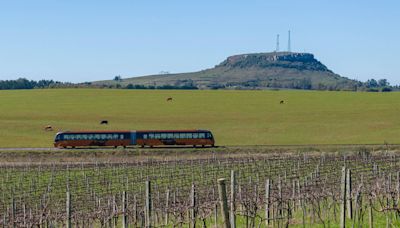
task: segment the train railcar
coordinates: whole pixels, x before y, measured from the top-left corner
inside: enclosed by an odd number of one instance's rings
[[[142,147],[147,146],[153,147],[154,146],[176,145],[185,146],[189,145],[206,147],[204,146],[214,146],[215,142],[211,131],[205,130],[187,130],[183,131],[179,130],[170,130],[166,131],[154,130],[148,131],[136,131],[137,139],[137,145]]]
[[[214,146],[215,144],[214,138],[210,130],[164,130],[166,131],[158,130],[142,130],[140,131],[69,131],[57,133],[54,142],[54,146],[60,148],[94,147],[119,147],[117,146],[125,147],[137,145],[143,147],[147,146],[151,147],[158,146],[189,146],[187,145],[204,147],[207,146]]]

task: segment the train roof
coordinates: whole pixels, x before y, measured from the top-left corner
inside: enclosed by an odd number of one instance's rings
[[[154,132],[159,133],[164,132],[168,133],[187,132],[210,132],[209,130],[193,129],[187,129],[185,130],[134,130],[130,131],[124,130],[114,130],[116,131],[110,130],[97,130],[91,131],[87,130],[79,131],[66,131],[56,133],[58,134],[66,134],[64,133],[76,134],[83,133],[81,134],[100,133],[126,133],[137,132],[137,133]]]
[[[187,129],[183,130],[137,130],[136,132],[140,133],[151,132],[161,133],[162,132],[170,133],[187,132],[211,132],[208,130],[192,129]]]
[[[73,134],[82,133],[86,134],[93,133],[129,133],[133,131],[121,130],[122,131],[114,130],[115,131],[109,130],[96,130],[92,131],[86,130],[82,130],[84,131],[68,131],[58,132],[57,134],[71,133]]]

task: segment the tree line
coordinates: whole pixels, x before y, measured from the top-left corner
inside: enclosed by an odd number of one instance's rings
[[[74,85],[75,84],[69,83],[50,80],[38,80],[40,81],[29,80],[25,78],[18,78],[20,79],[12,80],[0,80],[0,90],[10,90],[27,89],[31,89],[52,88],[56,88],[73,87]]]
[[[342,90],[353,91],[382,92],[399,91],[400,85],[391,86],[387,79],[370,79],[365,82],[358,81],[354,81],[354,83],[350,83],[339,82],[335,84],[330,84],[328,85],[323,83],[315,84],[309,79],[304,78],[296,81],[286,82],[281,82],[277,80],[273,80],[269,82],[259,81],[255,80],[251,81],[236,83],[216,84],[212,84],[207,87],[210,89],[230,89],[234,88],[239,89],[251,89],[274,88],[312,90],[323,90],[338,91]],[[117,83],[109,84],[94,84],[90,82],[78,83],[73,83],[48,80],[41,80],[37,81],[24,78],[20,78],[15,80],[0,80],[0,90],[34,89],[55,88],[102,88],[125,89],[163,89],[168,90],[173,89],[194,90],[199,89],[193,81],[184,81],[171,85],[144,85],[128,84],[126,85],[119,83],[123,79],[119,78],[113,80]]]

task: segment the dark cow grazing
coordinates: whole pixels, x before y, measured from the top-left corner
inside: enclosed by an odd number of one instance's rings
[[[99,123],[102,124],[108,125],[106,124],[108,124],[108,120],[103,120]]]
[[[44,127],[44,130],[47,131],[53,131],[53,129],[51,125],[48,125]]]
[[[172,101],[174,99],[172,97],[168,97],[166,100],[168,103],[168,101]]]
[[[281,99],[280,104],[284,104],[284,100],[282,100]]]

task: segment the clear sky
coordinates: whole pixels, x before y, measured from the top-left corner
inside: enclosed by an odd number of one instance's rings
[[[276,34],[280,34],[280,43],[281,51],[287,49],[287,31],[291,29],[292,51],[312,53],[331,70],[343,76],[364,81],[370,78],[387,78],[391,84],[400,84],[400,1],[338,0],[277,0],[273,1],[265,0],[203,0],[199,1],[181,0],[135,0],[128,1],[92,0],[36,0],[32,1],[12,0],[0,0],[0,80],[13,79],[20,77],[37,80],[45,78],[62,81],[77,82],[110,79],[117,75],[127,77],[156,74],[162,71],[167,71],[172,73],[196,71],[212,67],[231,55],[236,54],[274,51],[276,41]]]

